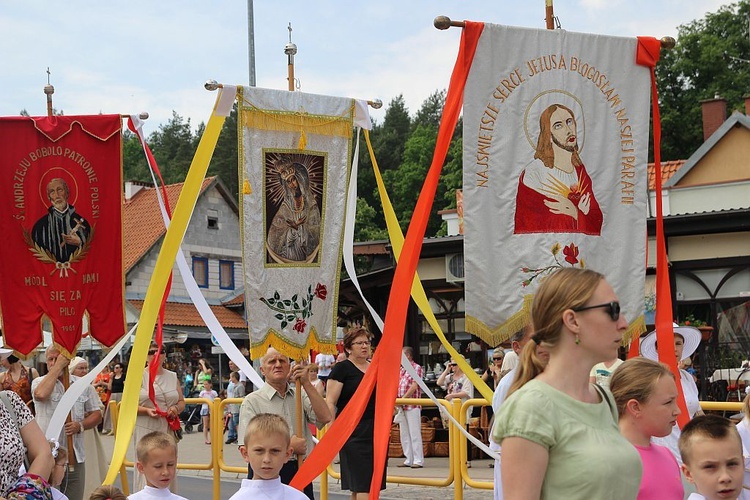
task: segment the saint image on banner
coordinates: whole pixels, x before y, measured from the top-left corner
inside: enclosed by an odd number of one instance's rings
[[[45,190],[48,199],[51,204],[48,208],[48,213],[40,218],[33,226],[31,234],[32,240],[41,248],[45,250],[60,263],[68,262],[76,251],[80,250],[86,243],[90,236],[91,228],[86,219],[76,212],[75,207],[69,203],[70,189],[66,181],[61,178],[53,178],[48,182]]]
[[[600,236],[603,217],[593,189],[592,182],[580,157],[576,115],[570,108],[557,102],[542,110],[539,119],[539,133],[536,143],[534,160],[526,166],[519,177],[516,204],[514,233],[579,233]]]
[[[266,237],[267,263],[272,264],[318,263],[321,237],[321,221],[320,198],[322,190],[323,167],[325,163],[325,156],[306,153],[289,153],[267,152],[265,156],[265,186],[266,221],[267,233]]]

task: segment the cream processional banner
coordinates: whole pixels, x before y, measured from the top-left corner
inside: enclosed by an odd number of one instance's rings
[[[352,136],[355,125],[369,127],[369,116],[366,102],[351,99],[247,87],[242,87],[239,96],[239,142],[243,191],[242,201],[243,256],[245,280],[245,299],[253,359],[260,356],[271,346],[295,359],[307,358],[310,349],[335,353],[337,308],[348,175],[352,156]]]
[[[649,69],[635,64],[637,39],[566,32],[562,30],[539,30],[485,24],[466,86],[464,101],[464,191],[466,329],[494,346],[507,339],[528,321],[530,300],[542,279],[560,267],[585,267],[603,273],[618,294],[623,312],[630,323],[629,335],[644,331],[643,313],[645,268],[647,171],[650,90]]]

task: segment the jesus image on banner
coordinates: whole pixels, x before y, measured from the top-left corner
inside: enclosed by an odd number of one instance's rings
[[[603,217],[593,189],[592,182],[580,157],[576,115],[569,107],[559,103],[555,103],[546,107],[541,113],[539,119],[539,131],[535,149],[534,160],[525,167],[519,178],[516,203],[514,234],[537,233],[581,233],[600,236]]]
[[[325,161],[323,155],[266,153],[265,161],[266,169],[266,188],[265,197],[267,220],[267,235],[266,239],[267,263],[284,264],[302,263],[307,264],[318,262],[321,237],[321,217],[320,204],[317,198],[322,192],[322,174]]]
[[[46,185],[46,195],[51,205],[48,208],[48,213],[40,218],[32,227],[31,237],[35,244],[44,250],[58,262],[63,263],[68,262],[74,254],[84,246],[89,238],[91,229],[89,224],[84,217],[77,213],[75,207],[69,203],[70,195],[70,189],[68,183],[63,178],[52,178]]]

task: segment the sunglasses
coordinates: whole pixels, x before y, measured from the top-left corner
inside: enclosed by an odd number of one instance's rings
[[[601,308],[605,308],[612,321],[616,321],[619,319],[621,310],[620,303],[616,301],[607,303],[589,306],[581,307],[572,310],[578,312],[594,309]]]
[[[500,357],[494,357],[493,360],[496,361],[500,361],[504,358]]]
[[[149,350],[148,353],[148,355],[155,355],[157,351],[155,350]]]

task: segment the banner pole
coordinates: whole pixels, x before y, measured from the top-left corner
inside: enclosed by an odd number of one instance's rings
[[[53,117],[52,96],[55,90],[53,86],[51,85],[50,80],[50,76],[51,74],[48,66],[47,71],[48,83],[44,88],[44,92],[46,96],[47,106],[47,117]]]
[[[553,0],[546,0],[546,5],[545,9],[546,13],[546,29],[550,30],[554,29],[554,19],[553,4]]]
[[[75,451],[73,447],[73,436],[70,434],[66,434],[68,451],[68,472],[75,472],[76,456]],[[68,390],[70,384],[69,373],[67,368],[63,370],[63,377],[62,384],[63,382],[64,391]],[[66,423],[72,422],[72,410],[67,416]]]
[[[452,20],[447,16],[437,16],[433,22],[434,28],[441,30],[446,30],[452,27],[457,27],[464,28],[466,24],[464,21],[458,21]],[[661,48],[669,50],[673,49],[676,45],[676,41],[673,37],[665,36],[660,39]]]

